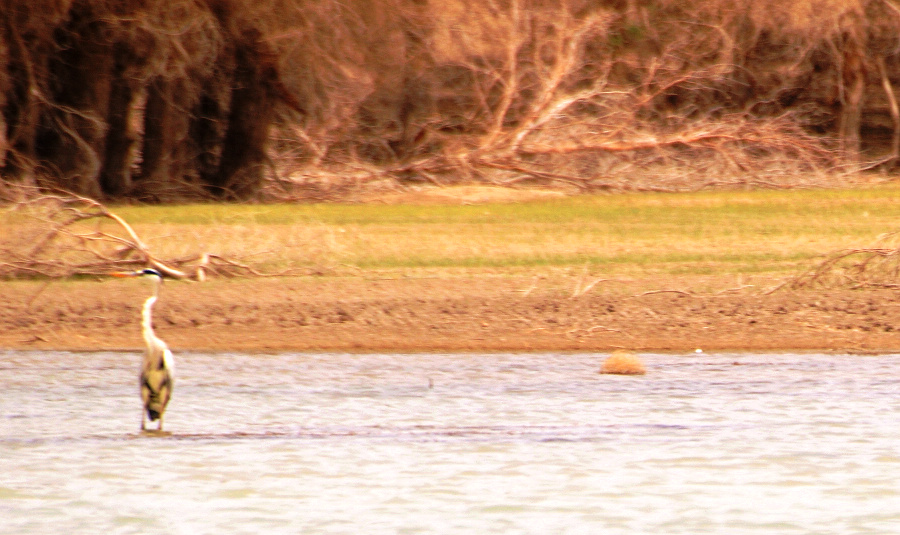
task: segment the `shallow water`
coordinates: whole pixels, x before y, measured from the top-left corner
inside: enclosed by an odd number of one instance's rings
[[[485,533],[722,534],[900,533],[900,355],[640,355],[649,369],[645,377],[597,375],[604,354],[469,355],[219,354],[177,354],[178,378],[166,419],[167,435],[139,434],[138,354],[0,352],[0,533]]]

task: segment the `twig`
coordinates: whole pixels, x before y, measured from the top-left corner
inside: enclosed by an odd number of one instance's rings
[[[668,289],[661,290],[657,290],[647,291],[640,294],[633,295],[632,298],[637,298],[650,295],[666,293],[673,293],[684,296],[689,297],[696,297],[692,293],[680,290]]]
[[[587,268],[585,267],[583,274],[577,282],[571,297],[574,298],[581,297],[587,293],[600,282],[607,282],[611,279],[602,278],[598,278],[587,284],[583,284],[587,274]]]
[[[585,328],[578,327],[566,331],[566,335],[574,337],[591,335],[598,331],[609,332],[613,332],[627,335],[627,336],[631,337],[633,336],[618,329],[611,328],[600,325],[595,325]]]

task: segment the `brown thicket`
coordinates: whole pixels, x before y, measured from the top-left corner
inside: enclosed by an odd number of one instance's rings
[[[786,187],[841,179],[841,170],[895,166],[900,155],[900,117],[896,92],[900,79],[900,2],[893,0],[730,1],[622,0],[487,0],[483,2],[416,0],[172,0],[6,0],[0,4],[0,195],[9,198],[28,190],[63,190],[98,199],[130,198],[159,202],[200,197],[224,199],[315,198],[340,195],[360,185],[396,187],[419,182],[443,185],[469,180],[504,185],[549,184],[580,190],[684,190],[711,186]]]

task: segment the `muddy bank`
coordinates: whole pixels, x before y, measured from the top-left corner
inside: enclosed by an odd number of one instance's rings
[[[154,321],[157,333],[175,350],[230,351],[607,351],[619,348],[674,351],[715,350],[795,350],[900,351],[900,304],[891,290],[816,290],[765,292],[759,287],[713,290],[697,291],[667,280],[642,280],[636,285],[599,285],[582,295],[574,297],[570,281],[552,281],[540,277],[483,275],[454,277],[358,277],[216,280],[205,283],[167,282],[157,306]],[[140,306],[150,288],[138,281],[95,280],[71,282],[0,282],[0,347],[12,349],[141,349]]]

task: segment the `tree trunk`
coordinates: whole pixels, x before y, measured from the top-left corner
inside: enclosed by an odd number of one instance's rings
[[[227,114],[228,91],[224,91],[210,83],[202,92],[191,116],[189,129],[191,141],[196,152],[195,160],[192,164],[204,185],[209,186],[216,182],[221,152],[220,143],[224,136],[224,125]],[[218,77],[213,79],[219,81]]]
[[[221,157],[218,170],[210,182],[210,189],[216,196],[238,199],[248,199],[258,193],[262,183],[266,159],[266,148],[270,126],[274,119],[275,101],[272,89],[277,82],[275,58],[260,40],[256,31],[248,31],[243,34],[235,49],[235,68],[227,128],[221,149]]]
[[[900,107],[892,85],[890,81],[889,75],[883,55],[876,58],[876,62],[884,91],[889,105],[889,112],[891,117],[893,129],[889,161],[894,165],[900,157]]]
[[[118,197],[130,192],[132,185],[131,168],[136,140],[130,128],[130,121],[133,105],[133,91],[130,81],[124,76],[120,68],[112,82],[108,107],[107,120],[108,130],[105,141],[105,156],[99,179],[101,190],[107,196]]]
[[[6,38],[8,60],[6,74],[9,84],[6,90],[5,107],[5,159],[0,165],[4,175],[20,183],[28,185],[33,184],[35,167],[37,161],[36,140],[41,108],[37,96],[41,93],[37,85],[46,78],[48,53],[45,46],[40,46],[36,38],[26,44],[25,38],[7,17]]]
[[[187,164],[191,150],[187,142],[190,120],[190,105],[193,98],[186,89],[183,80],[175,81],[158,78],[148,84],[144,116],[144,128],[141,175],[139,181],[143,184],[146,191],[160,191],[172,188],[177,182],[184,179],[188,171]]]
[[[49,68],[54,102],[59,105],[44,114],[38,138],[37,153],[40,159],[46,161],[59,186],[79,194],[97,198],[101,197],[102,190],[98,179],[105,153],[106,123],[112,85],[111,76],[113,69],[113,47],[106,37],[108,23],[91,17],[89,12],[79,19],[80,12],[73,9],[73,18],[67,26],[58,32],[60,52],[51,59]]]
[[[857,29],[855,26],[844,35],[842,75],[842,106],[839,127],[839,134],[846,157],[852,162],[858,163],[860,158],[860,131],[865,89],[866,76],[865,67],[865,50]]]

